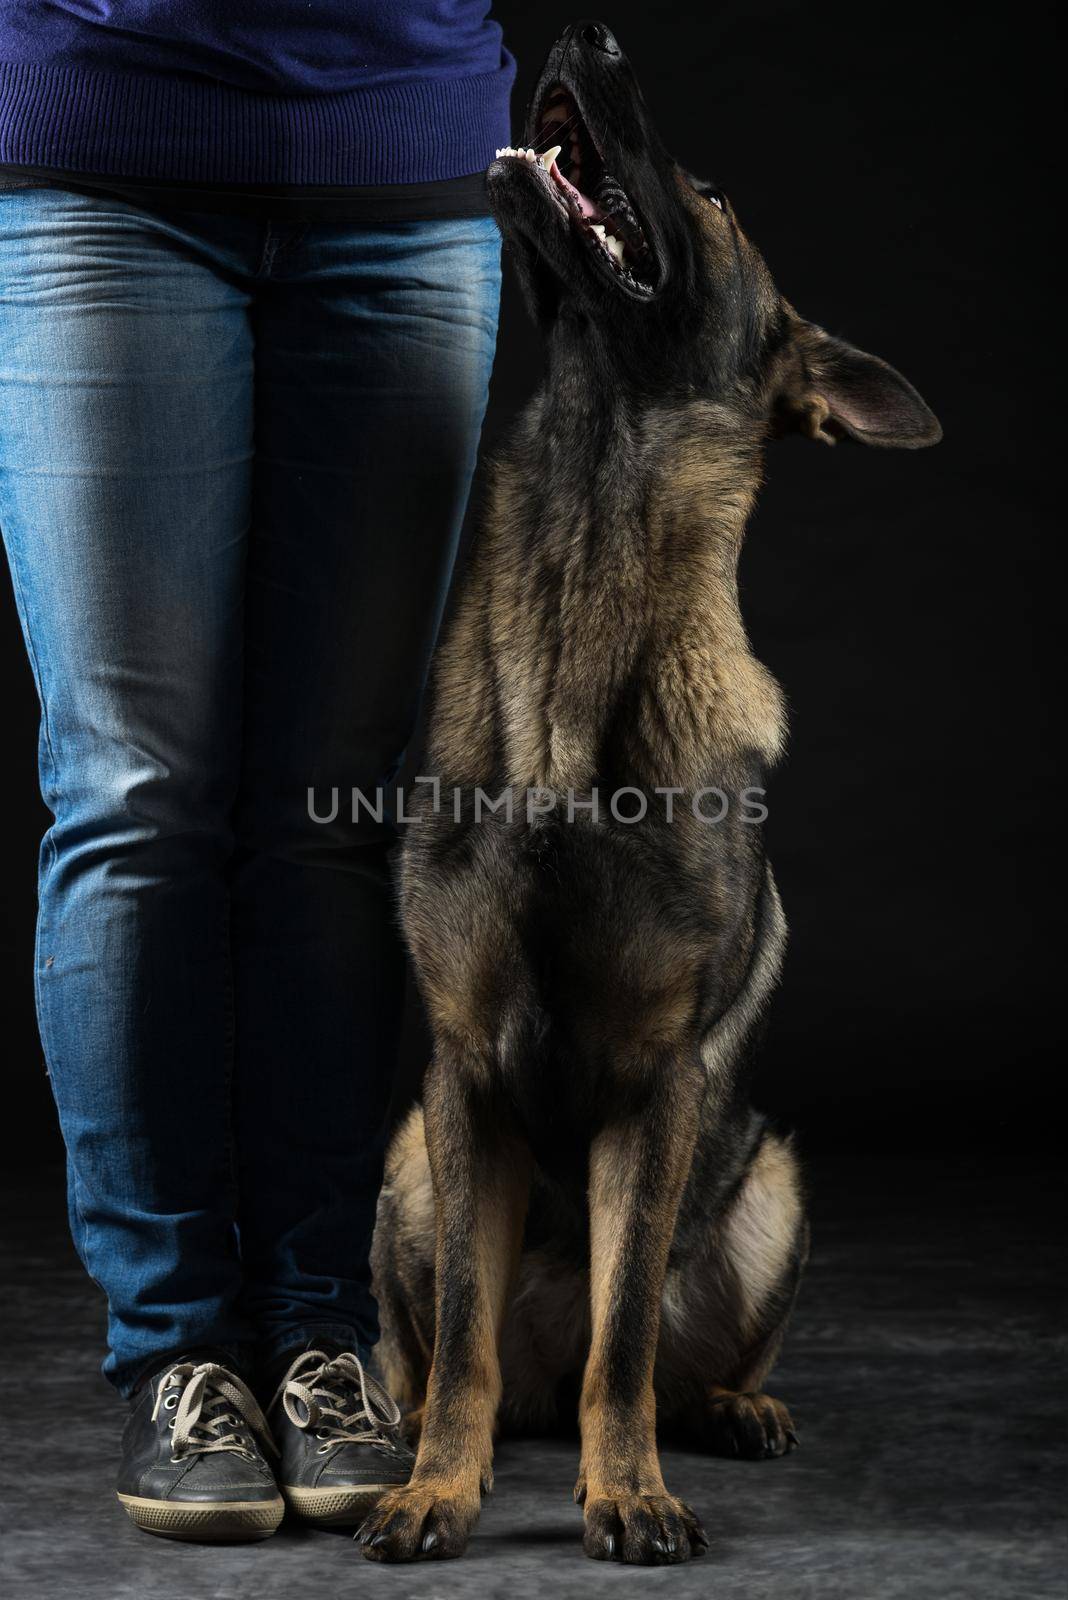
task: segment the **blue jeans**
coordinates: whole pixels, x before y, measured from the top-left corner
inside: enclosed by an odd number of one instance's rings
[[[333,823],[311,820],[308,788],[371,791],[395,772],[413,728],[469,490],[495,342],[499,281],[499,235],[489,219],[387,225],[271,225],[229,216],[144,212],[120,202],[45,189],[0,191],[0,519],[41,706],[40,781],[54,820],[42,844],[36,974],[40,1030],[68,1155],[70,1217],[77,1251],[109,1301],[107,1374],[123,1393],[171,1352],[208,1344],[265,1358],[324,1334],[366,1351],[377,1335],[368,1264],[402,999],[403,967],[388,870],[389,827],[342,804]]]

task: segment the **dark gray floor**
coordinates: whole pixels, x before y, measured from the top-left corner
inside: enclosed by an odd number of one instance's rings
[[[505,1444],[498,1455],[497,1485],[465,1560],[385,1570],[366,1563],[345,1535],[283,1531],[263,1545],[212,1550],[155,1540],[133,1530],[110,1493],[120,1409],[96,1375],[102,1308],[65,1242],[56,1173],[8,1190],[4,1209],[0,1487],[3,1577],[11,1600],[299,1600],[305,1597],[502,1597],[662,1594],[775,1600],[1045,1600],[1065,1593],[1064,1412],[1058,1332],[1056,1217],[1053,1183],[926,1167],[873,1165],[851,1171],[814,1163],[815,1251],[792,1335],[771,1389],[789,1399],[803,1435],[802,1450],[784,1461],[744,1465],[673,1451],[665,1455],[667,1482],[698,1509],[714,1539],[708,1556],[681,1569],[624,1569],[587,1562],[579,1550],[580,1515],[570,1502],[577,1447],[555,1442]]]

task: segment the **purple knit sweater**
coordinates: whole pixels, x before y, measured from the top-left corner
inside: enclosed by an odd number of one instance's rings
[[[459,177],[483,169],[509,137],[509,97],[515,66],[481,0],[75,0],[0,0],[0,163],[119,177],[223,183],[337,185],[412,184]]]

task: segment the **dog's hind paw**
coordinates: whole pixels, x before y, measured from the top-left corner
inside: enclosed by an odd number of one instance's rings
[[[779,1457],[794,1450],[800,1441],[789,1412],[783,1402],[766,1394],[754,1392],[736,1392],[716,1388],[709,1395],[704,1432],[704,1441],[708,1449],[716,1454],[754,1460]]]
[[[386,1562],[405,1562],[456,1557],[463,1554],[471,1528],[478,1515],[479,1501],[477,1493],[473,1507],[467,1499],[444,1494],[430,1486],[410,1484],[387,1492],[375,1505],[359,1529],[356,1537],[363,1555],[372,1560]]]
[[[628,1564],[661,1565],[680,1563],[700,1554],[708,1547],[708,1540],[695,1514],[681,1501],[666,1493],[659,1495],[622,1494],[610,1497],[584,1498],[585,1529],[583,1548],[586,1555],[597,1560],[617,1560]]]

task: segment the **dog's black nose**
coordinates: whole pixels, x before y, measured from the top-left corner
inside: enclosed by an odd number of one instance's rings
[[[580,39],[606,54],[616,56],[621,54],[620,47],[608,27],[602,23],[595,21],[585,21],[576,25],[576,30]]]

